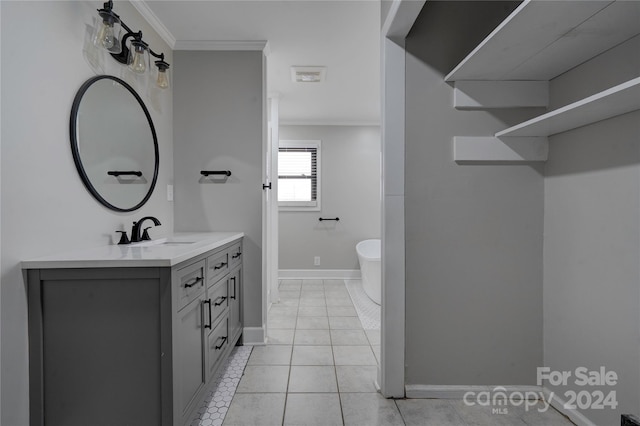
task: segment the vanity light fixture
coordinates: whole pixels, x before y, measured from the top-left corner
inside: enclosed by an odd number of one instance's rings
[[[108,51],[116,61],[128,66],[130,70],[138,74],[144,74],[150,70],[150,55],[159,59],[154,62],[156,69],[156,86],[162,89],[169,88],[169,64],[164,61],[164,53],[159,54],[150,49],[148,44],[142,40],[142,31],[133,32],[113,10],[113,1],[110,0],[104,4],[102,9],[98,9],[99,21],[94,33],[93,42],[95,46]],[[121,27],[127,32],[120,38]]]

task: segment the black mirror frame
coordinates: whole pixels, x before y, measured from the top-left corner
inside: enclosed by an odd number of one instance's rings
[[[156,186],[159,168],[159,150],[157,137],[154,125],[151,116],[142,99],[131,86],[121,79],[117,77],[108,75],[99,75],[89,79],[81,86],[76,95],[73,102],[70,119],[70,141],[74,162],[77,170],[86,188],[94,198],[106,207],[113,210],[121,212],[129,212],[134,211],[142,207],[150,198]],[[102,197],[90,181],[81,161],[77,136],[77,117],[80,104],[83,96],[92,84],[103,79],[110,79],[115,81],[128,90],[135,98],[143,110],[149,124],[153,138],[155,155],[154,174],[149,190],[141,202],[130,208],[123,208],[115,206]]]

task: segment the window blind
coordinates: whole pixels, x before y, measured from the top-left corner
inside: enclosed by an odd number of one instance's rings
[[[299,148],[291,148],[279,147],[278,166],[278,176],[279,180],[278,193],[279,201],[317,201],[317,148],[313,147]]]

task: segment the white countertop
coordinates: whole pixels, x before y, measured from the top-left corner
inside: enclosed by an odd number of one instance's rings
[[[148,242],[136,243],[128,245],[111,245],[59,253],[39,258],[22,261],[22,269],[73,268],[120,267],[170,267],[206,252],[220,247],[243,237],[245,233],[239,232],[186,232],[184,233],[176,233],[171,236]]]

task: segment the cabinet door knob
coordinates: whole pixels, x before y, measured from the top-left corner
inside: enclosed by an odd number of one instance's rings
[[[218,306],[222,305],[227,298],[226,296],[221,296],[217,298],[214,304],[214,306]]]

